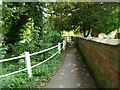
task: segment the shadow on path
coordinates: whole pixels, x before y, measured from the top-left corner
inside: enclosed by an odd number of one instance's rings
[[[57,71],[51,80],[49,81],[47,86],[45,87],[48,88],[96,88],[95,84],[87,69],[86,68],[86,67],[82,59],[80,54],[76,48],[74,42],[70,42],[72,43],[69,43],[69,45],[67,49],[67,52],[65,56],[62,64],[58,71]]]

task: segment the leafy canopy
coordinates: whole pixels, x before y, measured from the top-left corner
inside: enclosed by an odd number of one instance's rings
[[[110,3],[110,2],[101,3],[99,2],[93,3],[95,2],[70,2],[64,3],[58,2],[56,3],[51,3],[51,7],[53,7],[49,10],[49,14],[51,14],[50,18],[48,19],[52,22],[54,22],[54,27],[59,31],[67,31],[74,30],[74,32],[81,32],[85,33],[83,34],[86,38],[89,34],[91,30],[92,31],[94,35],[94,32],[101,33],[109,34],[111,32],[119,28],[118,26],[119,26],[118,10],[119,8],[118,3],[114,2]]]

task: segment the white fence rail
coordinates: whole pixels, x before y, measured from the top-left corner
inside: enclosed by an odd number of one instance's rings
[[[15,57],[2,60],[0,60],[0,62],[11,61],[9,60],[19,59],[25,57],[25,55],[20,56],[16,57]]]
[[[66,40],[65,41],[64,39],[62,43],[58,43],[58,45],[52,47],[41,51],[30,54],[29,55],[29,51],[28,53],[26,50],[25,55],[20,56],[7,59],[0,60],[0,62],[4,62],[17,59],[22,58],[26,57],[25,58],[26,62],[26,68],[24,69],[19,70],[8,74],[2,75],[1,74],[0,78],[12,75],[23,71],[27,70],[28,74],[28,77],[32,77],[32,68],[36,67],[46,62],[58,54],[60,54],[62,49],[65,50],[66,44]],[[38,63],[38,64],[31,66],[31,63],[30,56],[45,52],[51,50],[55,48],[57,48],[58,46],[58,51],[54,54],[45,60],[41,62]],[[61,48],[61,46],[62,46],[62,47]]]

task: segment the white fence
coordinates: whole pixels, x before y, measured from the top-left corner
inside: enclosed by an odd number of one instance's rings
[[[52,47],[41,51],[30,54],[29,55],[29,51],[28,53],[26,50],[25,55],[20,56],[7,59],[1,60],[0,61],[1,62],[9,61],[12,60],[16,59],[23,58],[25,57],[26,63],[26,68],[24,69],[19,70],[8,74],[2,75],[1,74],[0,78],[15,74],[23,71],[27,70],[29,78],[30,77],[32,77],[32,68],[37,67],[37,66],[42,64],[46,62],[58,54],[60,54],[62,49],[65,50],[66,44],[66,40],[62,40],[64,41],[62,43],[58,43],[58,45]],[[45,60],[35,65],[31,66],[31,63],[30,56],[45,52],[51,50],[55,48],[57,48],[58,46],[58,52],[57,52]],[[61,44],[62,44],[62,45],[61,46]]]

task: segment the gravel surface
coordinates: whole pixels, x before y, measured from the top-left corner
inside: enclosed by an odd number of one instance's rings
[[[63,60],[63,62],[61,66],[58,71],[57,71],[53,77],[48,83],[46,87],[47,88],[96,88],[95,81],[94,83],[93,79],[89,73],[87,69],[85,64],[84,63],[80,54],[76,48],[75,44],[73,43],[75,42],[71,42],[70,44],[69,42],[69,45],[67,49],[67,52]]]

